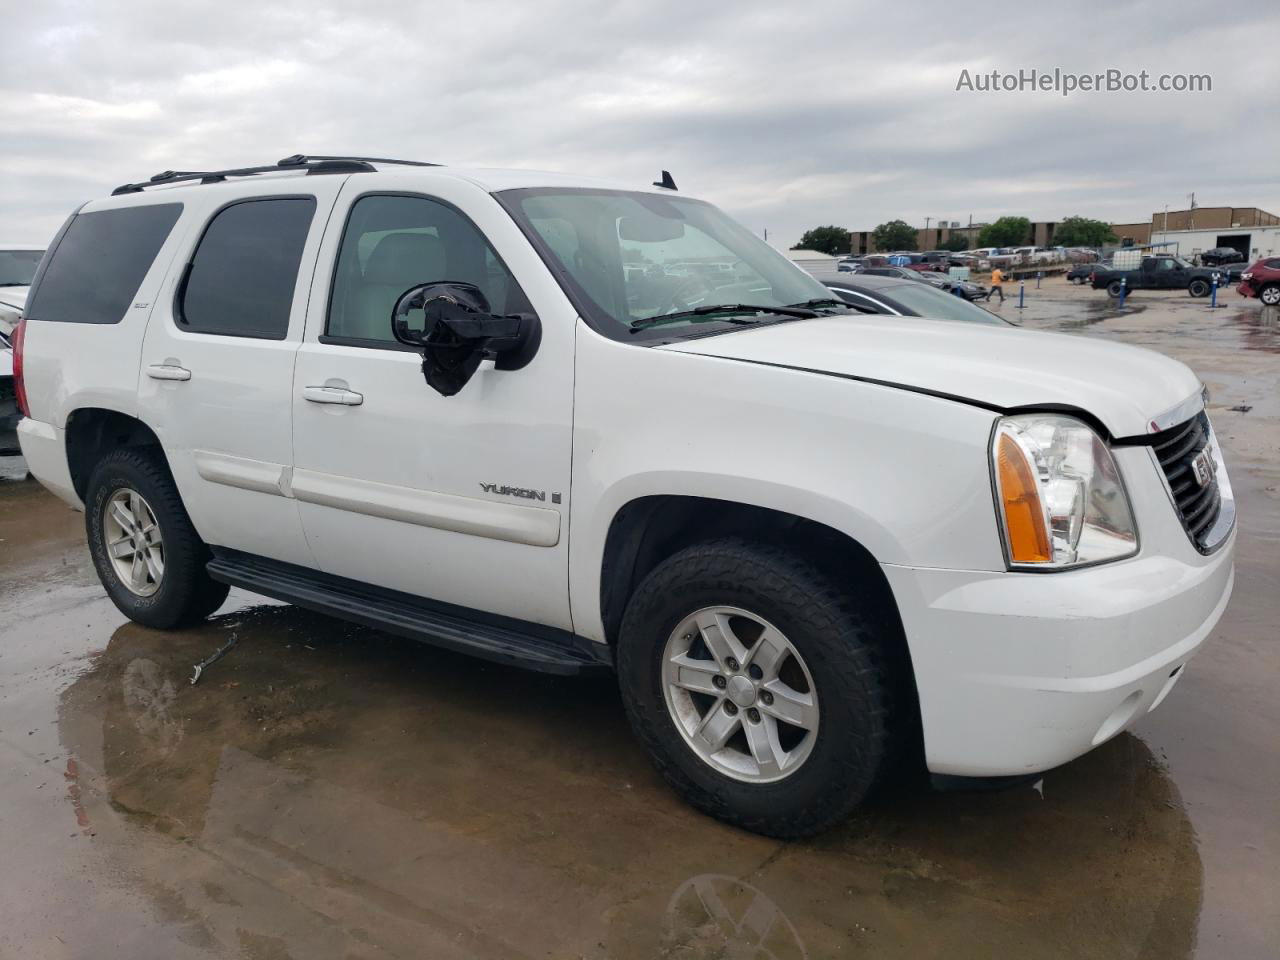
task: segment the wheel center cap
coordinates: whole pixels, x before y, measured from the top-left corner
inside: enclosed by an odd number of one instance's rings
[[[728,697],[738,706],[743,708],[753,706],[756,701],[756,692],[755,687],[751,680],[744,676],[738,675],[729,679],[727,687]]]

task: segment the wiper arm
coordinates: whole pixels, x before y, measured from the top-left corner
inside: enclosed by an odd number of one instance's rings
[[[819,316],[815,311],[806,307],[794,306],[785,307],[743,304],[721,304],[717,305],[706,305],[688,310],[640,319],[631,324],[631,332],[634,333],[640,330],[693,318],[715,319],[717,314],[771,314],[796,319],[809,319]],[[751,322],[740,319],[738,322]]]
[[[803,302],[787,305],[793,308],[803,308],[814,309],[831,306],[848,307],[851,305],[845,301],[838,298],[815,298]]]

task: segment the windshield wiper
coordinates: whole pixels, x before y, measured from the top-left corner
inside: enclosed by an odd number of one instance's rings
[[[838,298],[815,298],[803,302],[787,305],[793,308],[800,308],[815,309],[832,306],[847,307],[851,306],[847,302]]]
[[[743,304],[720,304],[716,305],[706,305],[688,310],[640,319],[632,323],[630,330],[633,334],[640,330],[693,318],[718,319],[717,314],[771,314],[796,319],[810,319],[820,316],[815,311],[806,307],[796,306],[785,307]],[[752,322],[741,318],[733,322],[745,323]]]

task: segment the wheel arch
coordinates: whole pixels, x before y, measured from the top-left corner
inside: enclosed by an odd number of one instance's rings
[[[783,546],[835,576],[839,584],[849,589],[882,636],[895,699],[900,701],[905,728],[900,734],[922,765],[923,751],[918,690],[910,648],[893,590],[874,554],[856,538],[827,524],[781,510],[741,502],[686,495],[644,495],[628,502],[614,514],[606,536],[601,566],[599,603],[607,643],[615,643],[628,601],[647,574],[668,557],[692,544],[732,536]],[[904,769],[911,769],[912,757],[903,757]]]
[[[89,478],[97,462],[110,451],[122,447],[154,447],[161,458],[165,457],[163,448],[154,430],[140,419],[113,409],[98,407],[82,407],[71,411],[66,420],[65,439],[68,468],[76,494],[85,502]]]

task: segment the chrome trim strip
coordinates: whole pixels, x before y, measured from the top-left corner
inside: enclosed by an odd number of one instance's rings
[[[1200,391],[1187,398],[1172,408],[1154,417],[1149,421],[1147,429],[1149,434],[1155,434],[1189,420],[1205,409],[1205,389],[1203,385]]]

